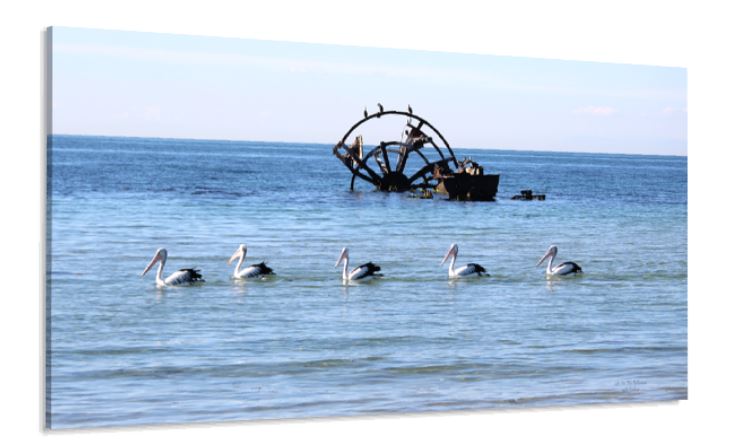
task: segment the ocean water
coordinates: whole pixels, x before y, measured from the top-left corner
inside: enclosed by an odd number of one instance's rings
[[[671,157],[454,149],[458,157],[470,156],[501,178],[497,202],[451,202],[438,198],[422,200],[364,189],[349,193],[349,173],[332,154],[330,145],[101,137],[52,136],[48,148],[47,426],[57,428],[385,414],[405,412],[533,407],[687,399],[687,158]],[[156,289],[153,273],[138,277],[159,246],[169,251],[165,275],[181,267],[199,267],[207,282],[199,287]],[[248,245],[247,263],[266,260],[277,276],[263,281],[233,282],[227,260],[241,242]],[[345,287],[334,264],[342,247],[348,247],[352,265],[371,260],[382,267],[383,279]],[[452,241],[459,244],[459,263],[476,262],[487,268],[491,277],[449,282],[441,260]],[[551,243],[559,246],[557,261],[574,260],[584,268],[582,276],[548,281],[536,263]],[[547,194],[546,201],[512,201],[509,197],[526,188]]]

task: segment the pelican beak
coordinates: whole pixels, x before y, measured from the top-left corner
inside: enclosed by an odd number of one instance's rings
[[[233,262],[234,261],[239,258],[242,254],[243,253],[241,248],[238,248],[230,258],[228,261],[228,264],[232,264]]]
[[[443,259],[440,264],[441,265],[443,265],[455,252],[456,254],[456,248],[454,244],[449,248]]]
[[[141,274],[140,277],[142,277],[149,271],[150,271],[153,266],[162,259],[162,258],[161,254],[157,253],[152,259]]]
[[[344,259],[348,258],[348,252],[346,248],[343,248],[337,261],[334,267],[337,267],[342,261]]]
[[[536,266],[537,267],[541,265],[547,258],[551,256],[551,252],[549,249],[540,259],[537,263]]]

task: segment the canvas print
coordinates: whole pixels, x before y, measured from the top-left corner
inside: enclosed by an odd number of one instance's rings
[[[686,70],[682,68],[386,49],[53,27],[47,30],[49,122],[47,153],[46,332],[46,426],[54,429],[343,416],[685,400],[687,396],[687,147]]]

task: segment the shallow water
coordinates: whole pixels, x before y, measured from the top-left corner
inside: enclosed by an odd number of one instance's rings
[[[455,149],[458,157],[471,156],[490,173],[502,173],[497,203],[410,199],[407,195],[348,190],[350,174],[331,154],[331,145],[97,137],[53,136],[49,150],[49,267],[48,424],[54,428],[300,417],[686,399],[687,395],[687,158]],[[157,290],[153,274],[138,277],[159,246],[170,251],[165,275],[181,267],[197,266],[207,281],[203,286]],[[265,281],[233,282],[226,262],[240,242],[249,245],[248,262],[266,260],[278,275]],[[343,287],[335,262],[345,245],[354,265],[371,260],[382,266],[383,280]],[[452,241],[459,244],[459,262],[480,262],[492,276],[449,283],[441,259]],[[575,260],[585,269],[582,276],[548,282],[537,261],[551,243],[560,246],[558,260]],[[527,187],[547,194],[546,202],[511,201],[510,196]]]

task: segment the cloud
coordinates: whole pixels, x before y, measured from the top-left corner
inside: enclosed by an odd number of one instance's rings
[[[573,113],[578,114],[584,114],[598,116],[611,116],[618,111],[614,108],[609,106],[600,106],[591,105],[583,107],[574,110]]]
[[[157,121],[161,120],[161,116],[162,112],[160,107],[155,105],[145,106],[142,112],[143,118],[148,121]]]
[[[664,115],[672,115],[686,113],[688,109],[680,107],[666,106],[668,107],[663,108],[661,112]]]
[[[388,63],[325,60],[318,57],[312,59],[271,55],[256,55],[245,53],[223,52],[210,52],[190,50],[180,50],[149,48],[141,48],[93,43],[73,43],[53,42],[53,51],[55,56],[65,54],[120,58],[150,62],[160,62],[199,65],[234,66],[254,67],[285,72],[377,76],[416,79],[432,79],[444,82],[488,83],[495,79],[489,73],[460,68],[443,66],[430,68]]]
[[[328,75],[337,75],[407,79],[446,85],[463,85],[488,90],[542,94],[568,95],[614,94],[613,91],[598,88],[590,89],[568,87],[552,81],[545,76],[525,80],[511,79],[510,75],[500,74],[485,66],[468,67],[449,64],[419,66],[411,61],[403,63],[391,58],[387,61],[365,61],[361,52],[357,51],[344,60],[338,60],[319,55],[312,57],[303,57],[243,52],[217,52],[184,48],[133,47],[121,45],[98,43],[76,43],[55,41],[52,46],[54,57],[64,55],[77,55],[99,57],[107,57],[137,61],[191,65],[258,68],[275,72],[308,73]],[[654,91],[618,91],[619,98],[630,93],[636,96],[659,93]],[[440,60],[449,55],[438,55]]]

